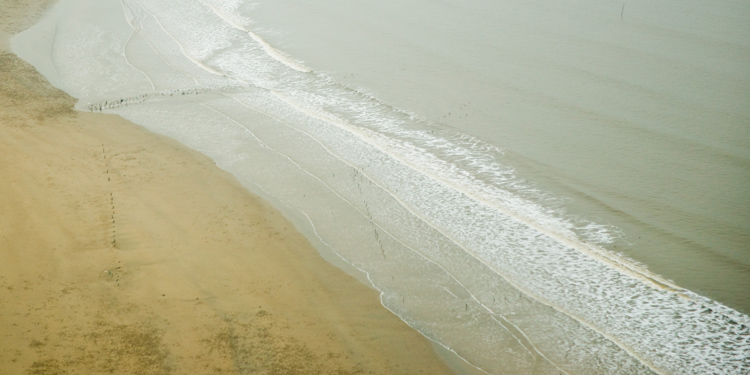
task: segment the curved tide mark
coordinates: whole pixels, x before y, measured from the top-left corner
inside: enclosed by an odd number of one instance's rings
[[[530,338],[526,334],[521,328],[514,324],[510,321],[501,314],[497,314],[493,313],[491,318],[499,323],[505,325],[501,322],[499,322],[495,316],[499,316],[501,319],[520,333],[528,344],[532,347],[534,351],[540,355],[546,361],[554,366],[557,370],[566,375],[571,375],[559,367],[556,363],[551,360],[541,352]],[[485,308],[492,312],[490,309],[482,304]]]
[[[175,66],[163,55],[159,49],[155,47],[151,41],[148,38],[144,37],[144,41],[148,44],[152,51],[168,66],[175,72],[186,76],[193,80],[197,84],[195,85],[200,85],[200,83],[195,76],[193,76],[183,71]],[[142,5],[139,4],[141,9],[146,12]],[[135,12],[133,8],[131,9]],[[125,0],[120,0],[123,1]]]
[[[177,44],[182,55],[192,62],[197,66],[206,71],[212,74],[225,77],[226,75],[204,64],[187,53],[183,45],[171,34],[170,34],[159,20],[159,18],[151,12],[148,11],[138,0],[134,0],[141,8],[145,12],[150,15],[165,34]],[[191,76],[194,80],[198,83],[196,78]]]
[[[54,32],[51,38],[50,45],[50,57],[49,55],[51,65],[55,71],[55,76],[59,81],[60,77],[59,71],[57,65],[57,64],[54,63],[54,59],[57,34],[58,34],[59,23],[56,22],[55,25]]]
[[[136,24],[139,24],[139,18],[136,13],[133,9],[125,5],[124,0],[120,0],[121,6],[123,9],[124,17],[126,21],[132,30],[131,34],[123,45],[121,54],[124,58],[127,65],[137,70],[143,74],[149,82],[151,86],[153,91],[156,91],[156,87],[154,83],[148,74],[146,74],[143,70],[136,67],[130,62],[127,56],[126,50],[127,46],[135,35],[140,30],[140,26],[136,26]],[[128,13],[127,9],[131,9],[133,21],[128,17]]]
[[[321,243],[322,243],[341,259],[352,267],[365,274],[371,285],[375,288],[375,284],[371,278],[370,273],[359,267],[358,267],[350,262],[345,258],[331,245],[322,238],[317,231],[317,229],[307,213],[300,209],[296,210],[303,214],[307,219],[315,235]],[[452,348],[438,341],[423,334],[424,337],[447,350],[451,352],[467,364],[479,371],[488,375],[492,375],[491,373],[473,364],[459,354]],[[419,329],[415,327],[409,322],[400,317],[396,312],[391,309],[385,304],[384,299],[385,293],[379,290],[379,298],[381,305],[396,316],[403,322],[416,331],[422,333]]]

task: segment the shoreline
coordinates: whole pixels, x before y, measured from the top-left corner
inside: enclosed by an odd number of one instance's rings
[[[156,374],[179,373],[451,373],[432,348],[429,341],[379,304],[378,293],[323,260],[305,238],[272,206],[249,193],[229,174],[219,169],[210,159],[170,139],[152,133],[117,116],[73,111],[75,99],[49,85],[33,68],[7,51],[7,42],[0,42],[0,177],[6,182],[0,189],[0,373],[133,373]],[[50,2],[30,0],[20,5],[1,4],[9,11],[0,18],[1,40],[31,25]]]

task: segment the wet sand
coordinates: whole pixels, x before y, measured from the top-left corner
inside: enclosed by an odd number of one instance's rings
[[[0,167],[0,373],[7,374],[245,374],[435,374],[450,373],[427,340],[380,305],[377,293],[323,260],[316,251],[275,209],[251,194],[206,157],[164,137],[153,134],[116,116],[72,111],[75,100],[49,85],[33,68],[7,51],[7,37],[33,24],[49,1],[0,1]]]

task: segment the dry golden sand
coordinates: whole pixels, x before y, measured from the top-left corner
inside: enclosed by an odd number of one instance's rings
[[[51,86],[31,67],[3,49],[0,41],[0,374],[438,374],[450,372],[435,354],[429,342],[379,305],[378,294],[324,261],[310,245],[274,208],[248,193],[233,177],[217,168],[208,158],[115,116],[73,112],[73,99]],[[0,0],[0,38],[28,26],[48,2]]]

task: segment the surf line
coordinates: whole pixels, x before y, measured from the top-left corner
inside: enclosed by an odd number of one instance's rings
[[[600,247],[584,242],[570,234],[551,230],[524,214],[495,201],[485,198],[473,188],[468,190],[445,178],[423,170],[412,163],[408,158],[391,153],[386,146],[382,145],[372,137],[367,136],[364,131],[335,116],[323,111],[316,110],[287,96],[276,91],[272,91],[274,95],[294,108],[306,115],[331,124],[344,130],[356,136],[377,148],[386,155],[393,155],[395,159],[417,172],[423,174],[449,188],[458,191],[465,191],[467,196],[473,200],[498,211],[510,218],[539,232],[560,243],[587,255],[627,276],[640,280],[657,289],[667,290],[687,299],[691,299],[684,289],[659,276],[632,264],[628,261]]]

